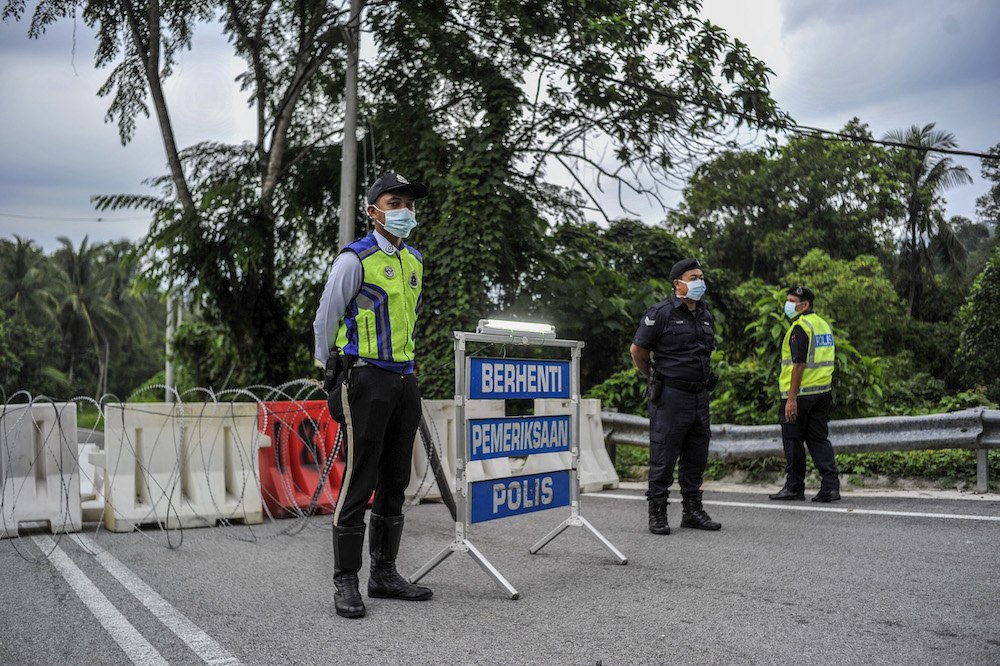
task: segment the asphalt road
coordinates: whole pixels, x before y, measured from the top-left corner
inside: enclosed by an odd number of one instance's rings
[[[928,492],[921,498],[844,493],[844,501],[831,505],[772,503],[758,492],[706,492],[706,509],[724,528],[714,533],[679,528],[680,506],[672,502],[669,512],[673,535],[648,534],[642,490],[618,489],[584,496],[581,513],[629,558],[624,567],[581,528],[570,528],[533,556],[527,549],[570,515],[566,507],[474,525],[469,538],[521,595],[511,601],[466,552],[452,554],[420,581],[435,590],[429,603],[367,599],[368,615],[360,620],[343,620],[334,614],[330,517],[168,532],[153,529],[117,535],[87,523],[81,536],[51,536],[43,529],[22,529],[18,538],[0,541],[0,664],[591,664],[1000,664],[1000,496],[984,501],[959,500]],[[454,539],[454,527],[443,504],[410,506],[398,568],[412,574]]]

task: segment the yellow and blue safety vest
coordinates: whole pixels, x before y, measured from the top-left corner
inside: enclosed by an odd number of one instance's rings
[[[418,251],[404,243],[398,251],[390,255],[381,250],[374,236],[370,234],[348,245],[346,249],[355,252],[361,261],[363,274],[361,288],[348,306],[339,326],[337,344],[343,354],[369,360],[381,367],[400,372],[413,372],[415,353],[414,334],[416,319],[422,305],[422,256]]]
[[[807,359],[798,395],[814,395],[832,390],[832,379],[835,363],[835,343],[832,329],[827,322],[814,313],[800,315],[795,319],[784,336],[781,349],[781,371],[779,379],[779,386],[782,398],[787,398],[790,390],[793,364],[789,342],[794,328],[799,327],[806,333],[809,343]]]

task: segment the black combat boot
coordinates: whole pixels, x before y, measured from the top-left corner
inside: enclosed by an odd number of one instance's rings
[[[668,501],[666,497],[660,497],[658,498],[648,498],[649,526],[649,531],[655,534],[662,535],[666,535],[670,534],[670,529],[668,524],[667,513]]]
[[[371,513],[369,522],[370,528],[369,541],[371,560],[371,573],[368,583],[368,596],[374,598],[390,598],[414,601],[423,601],[431,598],[433,594],[429,588],[412,584],[405,579],[397,572],[395,564],[403,529],[404,519],[403,515],[386,517]]]
[[[357,526],[341,527],[333,526],[333,544],[335,564],[334,581],[336,589],[335,598],[335,608],[338,615],[349,618],[359,618],[365,615],[366,610],[359,591],[358,573],[362,564],[365,524]]]
[[[710,517],[705,511],[702,504],[702,497],[700,493],[698,495],[689,497],[683,497],[682,502],[683,510],[681,526],[686,527],[705,530],[717,530],[721,529],[721,524],[717,522],[712,521]]]

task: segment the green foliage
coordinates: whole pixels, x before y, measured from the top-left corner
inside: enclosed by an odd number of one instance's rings
[[[34,395],[60,396],[68,387],[68,382],[58,370],[61,359],[58,337],[53,326],[36,326],[16,316],[10,316],[10,307],[0,302],[0,398],[8,398],[18,391],[25,390]]]
[[[966,266],[966,274],[971,282],[985,267],[988,263],[990,255],[995,243],[992,229],[996,227],[996,222],[989,224],[981,222],[974,222],[962,216],[954,216],[949,220],[949,224],[954,231],[957,238],[969,253]]]
[[[903,305],[877,258],[868,254],[849,259],[834,259],[821,250],[812,250],[798,262],[795,268],[785,279],[788,285],[806,285],[817,294],[816,312],[828,321],[834,322],[860,352],[869,355],[882,355],[899,348],[901,335],[900,330],[904,322]]]
[[[902,452],[882,452],[859,454],[840,454],[835,457],[838,467],[842,474],[854,475],[900,477],[917,477],[942,481],[949,485],[957,481],[963,481],[970,484],[974,483],[977,477],[977,451],[956,449]],[[1000,471],[1000,456],[991,450],[988,463],[990,476],[995,479]]]
[[[720,377],[719,384],[713,393],[710,407],[712,422],[750,425],[762,424],[776,421],[779,397],[779,393],[777,381],[778,375],[774,367],[757,358],[749,358],[734,364],[722,359],[713,362],[713,369]]]
[[[616,473],[621,479],[637,478],[641,467],[649,467],[649,448],[645,447],[625,445],[616,447],[614,464]]]
[[[647,387],[645,378],[634,367],[627,370],[619,371],[603,382],[595,386],[583,395],[587,398],[600,399],[602,409],[615,409],[623,413],[641,416],[648,418],[648,404],[646,398]]]
[[[0,302],[11,304],[10,315],[15,316],[24,321],[30,321],[37,324],[50,322],[53,318],[57,305],[57,296],[54,292],[56,285],[51,262],[47,261],[41,249],[36,246],[34,241],[14,235],[16,242],[12,243],[6,239],[0,239]]]
[[[615,0],[582,3],[545,0],[527,3],[441,1],[369,3],[364,29],[375,38],[376,54],[360,74],[362,126],[374,151],[362,179],[391,168],[429,183],[433,194],[420,207],[421,226],[413,241],[426,257],[427,276],[418,344],[427,395],[451,395],[451,331],[470,328],[480,316],[510,308],[531,287],[548,221],[578,219],[580,199],[549,182],[590,167],[614,187],[655,198],[681,161],[705,153],[731,124],[761,126],[786,120],[767,91],[768,69],[740,42],[698,16],[701,3]],[[142,248],[148,284],[182,283],[226,330],[250,379],[277,382],[303,366],[287,314],[308,310],[296,302],[308,277],[317,282],[331,252],[332,223],[339,213],[338,181],[343,80],[349,15],[347,3],[159,2],[137,11],[127,3],[118,12],[88,0],[41,0],[32,16],[31,35],[36,37],[53,21],[80,14],[100,35],[96,66],[112,68],[101,95],[112,95],[108,117],[117,121],[123,143],[133,137],[137,115],[156,115],[170,172],[153,183],[163,189],[160,197],[108,196],[97,199],[102,208],[136,207],[152,211],[155,223]],[[203,143],[181,151],[175,144],[162,88],[181,50],[191,47],[193,31],[216,14],[246,70],[240,78],[259,119],[255,141],[237,147]],[[634,315],[634,299],[651,297],[660,287],[650,283],[640,295],[608,306],[589,300],[591,329],[608,318],[602,346]],[[613,273],[595,274],[592,285],[577,273],[565,286],[551,285],[552,294],[575,286],[599,293],[620,279]],[[21,18],[25,2],[6,0],[3,17]],[[594,141],[611,146],[607,157],[591,154]],[[612,367],[586,369],[593,380],[611,373]]]
[[[185,321],[178,328],[172,339],[171,348],[178,366],[177,385],[188,385],[219,390],[236,386],[247,386],[250,378],[245,375],[247,367],[239,363],[235,346],[228,337],[225,330],[203,321]]]
[[[1000,318],[1000,245],[996,245],[988,265],[978,277],[958,315],[959,343],[956,356],[958,365],[968,384],[984,386],[987,397],[994,401],[1000,401],[1000,334],[997,329]]]
[[[86,237],[77,248],[66,238],[59,239],[62,246],[49,257],[29,241],[18,238],[16,243],[0,239],[0,293],[10,305],[3,315],[4,342],[10,345],[5,353],[6,385],[59,397],[84,394],[99,397],[106,393],[122,395],[163,363],[163,307],[155,295],[138,296],[132,289],[138,266],[126,262],[133,246],[125,242],[90,245]]]
[[[778,378],[780,371],[781,343],[790,324],[783,311],[787,290],[777,289],[756,303],[758,318],[745,327],[749,338],[755,346],[754,355],[732,363],[718,353],[713,358],[713,366],[721,378],[711,405],[713,422],[751,425],[774,422],[777,418],[777,407],[780,401]],[[834,387],[836,418],[850,418],[877,415],[882,407],[882,369],[877,358],[862,355],[851,345],[845,333],[831,321],[834,330],[837,347]]]
[[[991,158],[982,158],[981,175],[984,180],[992,183],[989,191],[977,199],[977,213],[982,219],[994,221],[994,231],[1000,219],[1000,142],[989,150],[990,154],[997,157]]]
[[[935,407],[947,392],[947,388],[944,382],[923,371],[917,369],[917,365],[913,360],[913,353],[907,349],[894,356],[883,358],[881,363],[883,370],[885,411],[886,415],[906,415],[931,413],[935,411]]]
[[[507,313],[528,320],[539,320],[554,324],[560,337],[585,341],[585,351],[581,360],[581,382],[584,391],[618,371],[633,367],[628,348],[643,312],[655,303],[669,298],[672,292],[667,278],[670,267],[683,256],[683,249],[676,237],[662,229],[643,225],[637,221],[617,220],[603,231],[595,224],[560,224],[546,237],[533,279]]]
[[[904,318],[900,332],[902,337],[899,345],[900,353],[906,355],[910,373],[925,373],[945,383],[945,390],[957,387],[955,364],[955,338],[956,322],[951,320],[929,322],[911,318]]]
[[[734,273],[724,268],[708,267],[706,277],[710,289],[705,298],[715,318],[716,326],[716,348],[720,352],[719,357],[731,363],[753,356],[756,345],[751,337],[745,334],[748,325],[759,317],[755,304],[762,299],[771,295],[773,288],[759,279],[740,281]]]
[[[935,263],[961,275],[966,258],[965,250],[943,217],[941,195],[946,189],[973,182],[965,166],[956,166],[951,157],[946,157],[935,149],[952,149],[958,146],[953,134],[935,129],[935,123],[923,127],[913,126],[907,129],[888,132],[884,138],[895,142],[924,147],[928,150],[892,149],[893,159],[903,187],[903,201],[905,208],[902,227],[905,235],[901,245],[900,258],[905,263],[907,315],[912,315],[920,309],[920,301],[926,280],[935,274]]]
[[[743,279],[760,278],[772,283],[779,281],[804,251],[819,249],[835,259],[851,259],[859,255],[878,255],[888,240],[888,229],[900,210],[898,198],[900,190],[892,170],[888,152],[869,143],[831,142],[813,138],[793,137],[781,148],[725,152],[699,167],[684,189],[684,202],[679,211],[669,217],[670,228],[689,233],[709,265],[724,266]],[[841,132],[871,139],[867,126],[853,118]]]

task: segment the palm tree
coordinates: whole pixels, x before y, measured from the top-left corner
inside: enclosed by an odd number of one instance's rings
[[[895,130],[887,133],[883,138],[890,141],[920,147],[899,150],[896,154],[900,171],[900,179],[904,186],[904,201],[906,208],[905,235],[902,254],[906,260],[908,283],[907,314],[912,316],[915,306],[919,300],[920,273],[922,268],[933,269],[935,258],[942,265],[953,269],[959,267],[964,256],[964,250],[941,211],[941,193],[957,185],[972,183],[972,179],[965,167],[955,165],[952,159],[936,151],[956,148],[958,144],[953,134],[935,129],[935,124],[931,123],[922,128],[915,125],[906,130]]]
[[[69,376],[71,381],[80,348],[89,346],[93,349],[98,366],[97,388],[95,397],[99,399],[105,388],[111,344],[124,335],[128,328],[128,321],[118,310],[109,298],[110,277],[103,269],[101,246],[88,246],[87,236],[81,243],[78,250],[74,249],[71,240],[65,237],[58,237],[59,242],[64,246],[55,252],[54,259],[61,272],[61,291],[59,303],[59,318],[70,361]]]
[[[45,257],[40,248],[36,247],[33,240],[14,235],[15,243],[5,240],[0,243],[0,300],[14,304],[15,317],[25,321],[43,322],[55,320],[56,299],[52,291],[52,273],[49,260]]]

